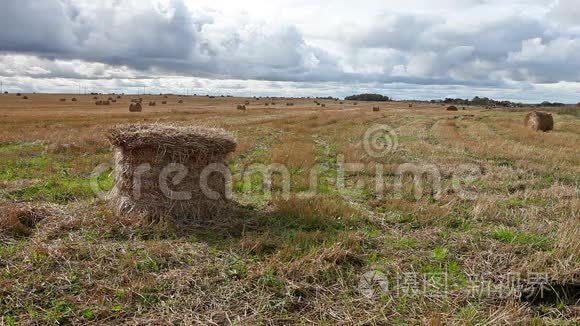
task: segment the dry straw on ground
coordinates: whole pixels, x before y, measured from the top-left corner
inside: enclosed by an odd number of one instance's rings
[[[525,119],[525,125],[529,128],[534,131],[549,131],[553,130],[554,126],[554,120],[552,114],[544,112],[535,111],[528,114]]]
[[[135,213],[154,219],[167,217],[177,219],[181,218],[210,219],[219,215],[227,205],[226,186],[226,178],[221,173],[212,173],[206,178],[209,189],[219,194],[219,198],[210,198],[201,190],[200,179],[203,170],[211,164],[226,164],[226,156],[236,149],[237,143],[231,135],[222,129],[195,127],[185,127],[152,124],[154,125],[131,125],[119,126],[109,131],[108,138],[113,146],[115,165],[114,173],[115,184],[110,196],[111,201],[120,214]],[[176,184],[171,183],[176,173],[169,174],[166,181],[170,189],[164,188],[160,179],[163,169],[180,165],[187,169],[187,174]],[[150,168],[145,172],[135,170],[149,163]],[[137,179],[136,174],[141,175]]]

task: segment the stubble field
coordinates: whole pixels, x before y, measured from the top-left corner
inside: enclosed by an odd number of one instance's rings
[[[96,106],[92,96],[50,95],[28,94],[28,101],[9,93],[0,97],[0,323],[124,324],[439,324],[572,323],[580,321],[580,206],[578,189],[580,178],[580,122],[577,108],[554,111],[555,131],[540,134],[524,128],[523,122],[527,109],[514,110],[471,107],[453,113],[436,104],[391,102],[384,103],[320,100],[326,107],[317,106],[312,99],[259,99],[143,96],[144,112],[128,113],[130,100],[139,96],[124,96],[111,106]],[[229,162],[238,209],[229,216],[211,221],[192,221],[181,226],[169,220],[147,226],[130,216],[117,216],[91,189],[91,174],[99,164],[112,164],[111,148],[104,135],[113,125],[138,122],[222,127],[234,134],[239,144]],[[282,195],[282,177],[275,175],[272,194],[263,193],[261,175],[244,178],[244,172],[255,164],[282,166],[290,173],[290,193]],[[105,189],[112,184],[110,173],[102,173],[96,182]],[[422,192],[417,194],[412,175],[423,174]],[[388,131],[368,143],[374,129]],[[244,112],[235,108],[246,101],[251,101]]]

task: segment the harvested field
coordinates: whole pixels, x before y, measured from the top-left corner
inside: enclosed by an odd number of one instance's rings
[[[578,188],[580,181],[580,121],[577,115],[553,112],[554,128],[550,133],[534,132],[522,123],[531,109],[507,110],[469,107],[469,114],[450,112],[438,104],[383,102],[328,102],[324,109],[307,99],[287,99],[275,108],[259,105],[237,111],[238,105],[254,99],[193,97],[168,96],[167,105],[149,106],[141,113],[128,112],[132,96],[124,96],[109,105],[96,107],[93,96],[75,96],[79,101],[58,101],[65,96],[36,94],[27,102],[16,96],[0,96],[0,269],[0,321],[13,320],[20,324],[302,324],[573,324],[580,319],[580,309],[574,295],[580,279],[580,204]],[[132,123],[223,128],[235,136],[238,146],[228,159],[235,205],[225,219],[182,220],[164,219],[149,224],[133,214],[118,215],[100,192],[113,188],[113,153],[106,135],[113,126]],[[255,172],[266,166],[278,170],[271,179],[272,193],[263,192],[264,175]],[[555,285],[544,300],[535,297],[541,284]],[[144,96],[143,103],[165,100],[164,96]],[[412,178],[424,174],[421,188]],[[290,183],[282,182],[286,172]]]

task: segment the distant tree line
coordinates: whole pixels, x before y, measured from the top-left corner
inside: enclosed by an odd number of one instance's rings
[[[545,101],[541,103],[540,106],[549,107],[561,107],[566,106],[566,104],[557,102],[551,102]]]
[[[380,94],[357,94],[359,95],[354,95],[346,97],[345,100],[354,101],[370,101],[385,102],[390,101],[392,100],[388,97]]]
[[[447,98],[443,100],[432,100],[431,103],[440,103],[460,105],[476,106],[497,107],[521,107],[525,106],[521,103],[517,103],[509,101],[498,101],[485,97],[480,97],[476,96],[471,100],[467,99],[453,98]]]

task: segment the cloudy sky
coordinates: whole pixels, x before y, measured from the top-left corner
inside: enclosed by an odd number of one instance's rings
[[[206,94],[312,96],[342,96],[362,92],[376,92],[402,99],[423,99],[483,96],[528,102],[548,100],[575,103],[580,101],[580,6],[577,0],[357,0],[270,0],[227,1],[223,0],[0,0],[0,77],[7,91],[67,92],[90,91],[135,93],[144,91]]]

